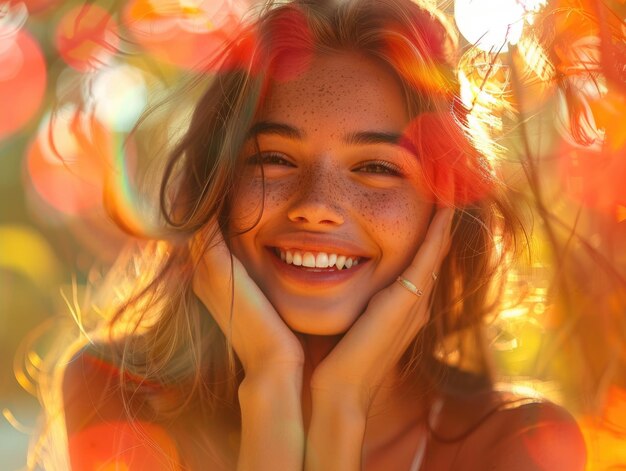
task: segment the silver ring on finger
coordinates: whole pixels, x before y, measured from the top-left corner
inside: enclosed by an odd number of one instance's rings
[[[401,276],[398,276],[396,280],[399,284],[416,296],[420,297],[423,295],[423,291],[415,286],[414,284],[407,279]]]

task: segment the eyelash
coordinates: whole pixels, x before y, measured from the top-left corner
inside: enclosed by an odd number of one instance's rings
[[[293,167],[293,164],[279,154],[273,153],[267,153],[265,154],[256,154],[247,159],[247,164],[252,165],[258,165],[258,163],[276,165],[282,165],[286,164],[289,166]],[[402,176],[403,172],[396,166],[386,161],[377,160],[368,162],[358,169],[373,168],[383,169],[383,171],[376,171],[366,172],[364,173],[381,174],[385,174],[393,176]]]
[[[361,168],[380,168],[384,169],[384,172],[375,171],[373,172],[367,172],[370,173],[379,174],[383,173],[395,176],[402,176],[403,174],[401,170],[396,166],[388,162],[384,161],[370,161],[365,165]]]
[[[290,167],[294,165],[279,154],[273,153],[265,153],[263,154],[256,154],[247,159],[247,164],[256,165],[260,163],[265,164],[278,164],[278,160],[289,165]]]

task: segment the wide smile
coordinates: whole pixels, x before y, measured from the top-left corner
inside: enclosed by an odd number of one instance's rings
[[[334,268],[339,271],[352,268],[353,264],[355,266],[365,258],[354,255],[348,255],[324,252],[316,252],[293,249],[288,249],[273,247],[275,254],[280,257],[282,261],[289,265],[298,266],[304,268],[316,268],[321,269]]]
[[[273,247],[267,247],[271,262],[282,278],[292,285],[325,288],[335,286],[349,280],[362,270],[370,259],[364,257],[322,252],[313,252]]]

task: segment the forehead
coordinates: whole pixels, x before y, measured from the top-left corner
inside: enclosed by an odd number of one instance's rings
[[[260,115],[260,119],[285,122],[305,129],[334,126],[349,130],[362,130],[366,128],[394,131],[399,131],[408,123],[408,116],[404,96],[399,80],[386,66],[372,59],[349,53],[328,55],[316,55],[305,70],[290,80],[272,84],[266,101]]]

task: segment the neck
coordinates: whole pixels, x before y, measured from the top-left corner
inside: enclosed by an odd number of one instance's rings
[[[367,423],[364,440],[364,449],[376,449],[383,446],[398,435],[425,418],[426,402],[425,398],[416,387],[401,381],[399,366],[390,371],[384,379],[368,410]],[[331,336],[319,336],[305,335],[301,337],[306,359],[303,378],[302,400],[304,427],[308,431],[311,415],[311,398],[309,385],[312,373],[320,362],[328,355],[341,339],[343,335]]]

